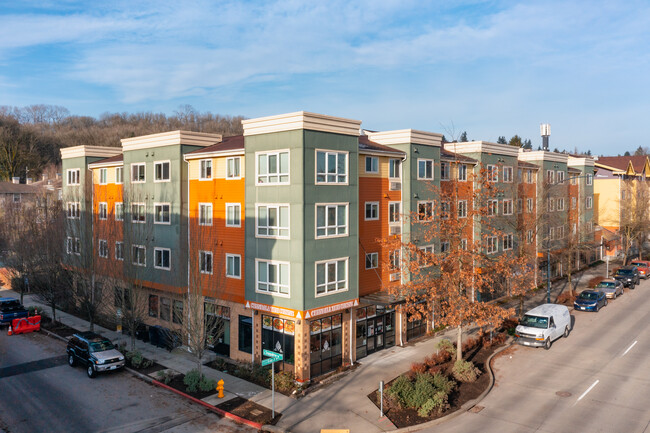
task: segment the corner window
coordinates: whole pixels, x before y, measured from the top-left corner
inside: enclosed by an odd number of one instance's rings
[[[226,159],[226,165],[227,169],[226,178],[229,179],[237,179],[241,178],[240,170],[241,166],[241,157],[232,157]]]
[[[170,161],[166,161],[162,162],[154,162],[154,182],[165,182],[170,181]]]
[[[66,171],[67,177],[67,185],[79,185],[80,183],[80,169],[69,169]]]
[[[378,220],[379,218],[379,202],[366,202],[365,205],[365,220]]]
[[[212,203],[199,203],[199,225],[212,226],[212,219],[213,215],[212,208]]]
[[[131,164],[131,179],[132,183],[140,183],[145,182],[145,164],[143,163],[140,163],[136,164]]]
[[[170,258],[171,250],[167,248],[154,248],[154,267],[158,269],[170,270]]]
[[[347,290],[347,267],[348,259],[346,258],[336,260],[320,262],[316,262],[316,296],[320,296],[328,294]]]
[[[200,273],[205,274],[213,274],[213,256],[212,252],[208,251],[199,251],[199,265]]]
[[[199,179],[202,180],[211,180],[212,178],[212,160],[208,159],[204,160],[200,160],[199,165],[200,163],[200,174]]]
[[[347,152],[320,151],[316,151],[316,184],[347,183],[348,179],[347,175],[348,171],[348,156]]]
[[[289,263],[283,262],[278,262],[256,259],[256,291],[263,293],[274,294],[284,296],[289,296],[290,292],[289,279]]]
[[[316,238],[339,236],[347,235],[348,204],[331,204],[327,205],[316,205]]]
[[[154,206],[154,224],[170,224],[170,203],[155,203]]]
[[[146,221],[146,207],[144,203],[133,203],[132,206],[132,222],[135,223],[145,223]]]
[[[289,205],[257,205],[257,237],[270,237],[289,238]]]
[[[558,198],[557,201],[557,210],[560,211],[564,211],[564,198]]]
[[[289,151],[284,151],[282,152],[258,153],[257,156],[257,185],[278,184],[289,184]]]
[[[378,173],[379,171],[378,162],[379,162],[377,157],[370,156],[366,156],[365,159],[365,169],[366,173]]]
[[[430,159],[418,159],[418,179],[429,180],[434,180],[434,161]]]
[[[374,269],[378,268],[378,254],[379,253],[376,252],[372,253],[366,253],[365,258],[365,269],[367,270]]]
[[[226,227],[241,227],[241,204],[237,203],[226,203]]]
[[[108,204],[105,202],[100,202],[98,206],[98,215],[100,220],[106,220],[107,218],[107,214]]]
[[[103,185],[107,184],[107,168],[100,168],[99,171],[99,184]]]
[[[230,278],[234,278],[241,279],[241,256],[232,254],[226,254],[226,276]]]
[[[144,246],[138,245],[133,245],[132,248],[132,262],[134,265],[141,266],[146,266],[146,249]]]

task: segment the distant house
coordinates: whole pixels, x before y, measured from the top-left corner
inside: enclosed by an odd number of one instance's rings
[[[45,206],[46,203],[51,203],[53,200],[60,201],[62,181],[58,176],[54,179],[49,179],[44,175],[41,181],[35,182],[28,178],[26,184],[20,183],[18,177],[13,178],[11,182],[0,182],[0,216],[10,209],[22,209],[32,206]]]

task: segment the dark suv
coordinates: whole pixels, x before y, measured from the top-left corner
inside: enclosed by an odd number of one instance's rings
[[[615,279],[622,282],[625,287],[630,287],[630,289],[634,289],[636,285],[640,283],[640,277],[636,266],[625,266],[617,270],[614,276]]]
[[[86,367],[87,374],[90,378],[94,378],[97,373],[118,369],[124,367],[125,363],[124,355],[115,348],[111,341],[93,332],[84,332],[74,334],[68,342],[66,351],[68,355],[68,361],[69,365],[74,367],[78,362]]]

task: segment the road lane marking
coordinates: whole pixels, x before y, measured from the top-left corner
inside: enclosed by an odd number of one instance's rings
[[[599,380],[596,380],[583,394],[579,397],[574,405],[587,395],[599,382]]]
[[[637,343],[639,341],[634,341],[625,351],[621,356],[622,357],[626,355]]]

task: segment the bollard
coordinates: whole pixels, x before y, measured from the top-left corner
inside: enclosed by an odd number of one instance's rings
[[[217,384],[216,390],[218,391],[218,398],[223,398],[224,396],[224,382],[222,379],[218,381]]]
[[[380,419],[383,418],[383,394],[384,382],[382,381],[381,380],[379,384],[380,398]]]

